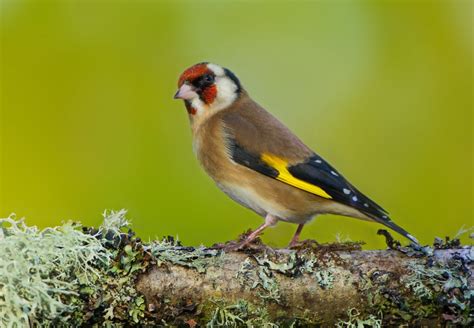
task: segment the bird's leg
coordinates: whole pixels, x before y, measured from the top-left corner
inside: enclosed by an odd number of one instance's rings
[[[301,232],[304,226],[304,222],[303,224],[299,224],[295,233],[288,246],[288,248],[291,248],[297,246]]]
[[[278,218],[270,214],[267,214],[265,218],[265,222],[249,235],[246,239],[246,240],[241,243],[238,248],[241,248],[246,245],[253,241],[265,228],[275,225],[278,221]]]

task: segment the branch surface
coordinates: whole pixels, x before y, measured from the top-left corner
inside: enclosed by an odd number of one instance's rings
[[[386,232],[380,232],[387,238],[388,250],[361,250],[360,243],[340,243],[320,245],[308,240],[294,250],[269,248],[258,240],[241,251],[232,251],[235,241],[213,247],[185,247],[171,238],[145,243],[135,236],[125,217],[125,211],[104,213],[104,222],[99,228],[86,228],[75,222],[41,230],[30,226],[12,216],[0,221],[0,326],[22,327],[26,326],[83,327],[105,326],[224,327],[375,327],[401,325],[416,326],[473,326],[473,246],[461,246],[458,240],[436,239],[432,247],[402,246]]]
[[[329,245],[303,248],[297,251],[275,250],[262,245],[254,245],[249,249],[239,252],[222,253],[209,249],[176,248],[172,258],[163,258],[160,266],[156,266],[138,279],[137,288],[145,297],[159,318],[176,323],[177,318],[186,323],[206,323],[210,326],[249,324],[256,326],[275,324],[282,326],[319,326],[336,325],[352,327],[361,323],[371,326],[406,324],[433,326],[442,325],[449,321],[458,324],[467,324],[471,319],[469,299],[472,295],[472,248],[445,249],[415,248],[401,248],[394,250],[363,251],[358,249],[348,250],[352,245]],[[186,258],[181,262],[180,253]],[[156,253],[160,259],[160,252]]]

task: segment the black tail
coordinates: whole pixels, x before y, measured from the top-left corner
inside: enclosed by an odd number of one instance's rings
[[[391,229],[395,231],[411,241],[417,245],[419,245],[419,243],[417,239],[401,227],[396,224],[392,221],[385,214],[385,218],[381,218],[372,214],[364,212],[364,213],[375,221],[382,224]]]

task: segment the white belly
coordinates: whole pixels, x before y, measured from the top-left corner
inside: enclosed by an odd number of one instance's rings
[[[278,217],[280,220],[289,221],[293,221],[287,219],[292,216],[290,212],[277,204],[268,201],[260,196],[257,192],[250,188],[237,185],[233,184],[223,184],[217,183],[217,186],[232,199],[242,205],[254,211],[258,214],[264,217],[268,214]]]
[[[219,188],[232,199],[245,207],[249,208],[257,213],[262,216],[266,216],[267,212],[261,205],[261,202],[259,198],[256,193],[249,189],[234,185],[225,185],[220,183],[216,183]]]

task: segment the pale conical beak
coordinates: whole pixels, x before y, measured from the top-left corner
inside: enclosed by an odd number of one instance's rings
[[[189,100],[195,98],[197,95],[197,93],[195,92],[193,87],[185,83],[179,89],[174,96],[174,99],[178,99]]]

